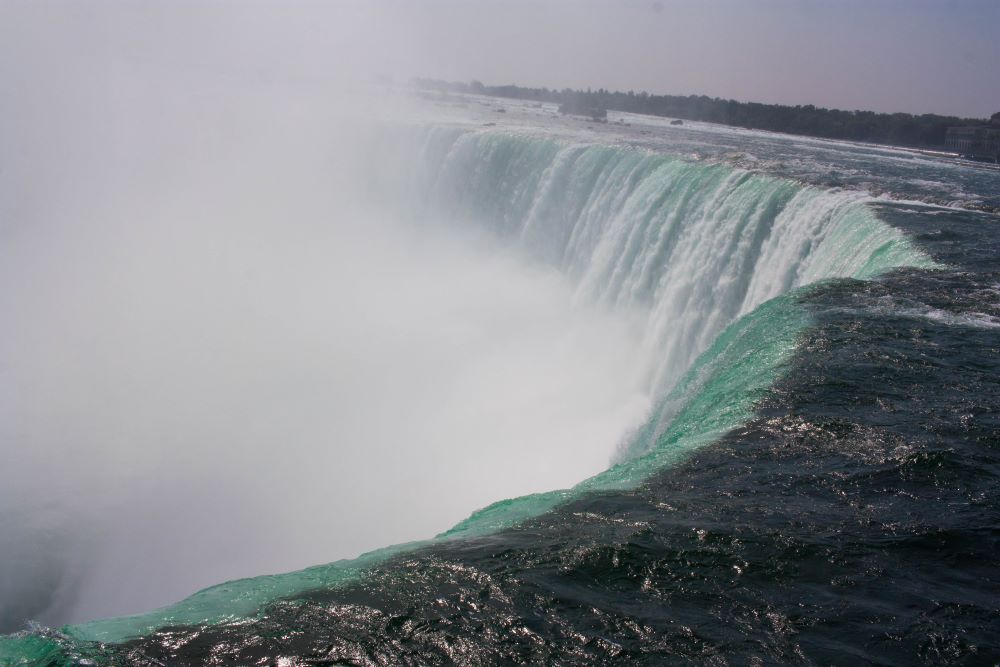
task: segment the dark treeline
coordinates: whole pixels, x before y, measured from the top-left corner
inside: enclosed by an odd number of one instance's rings
[[[746,102],[703,96],[652,95],[646,92],[566,89],[530,88],[512,85],[488,86],[476,81],[465,83],[418,78],[416,83],[420,88],[445,92],[485,94],[492,96],[556,103],[568,109],[598,109],[622,111],[688,120],[705,121],[748,128],[827,138],[926,148],[944,148],[946,131],[949,126],[989,125],[989,121],[931,114],[883,113],[818,108],[812,105],[792,106]]]

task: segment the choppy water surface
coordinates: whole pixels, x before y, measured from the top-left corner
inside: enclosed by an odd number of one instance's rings
[[[418,214],[479,226],[541,265],[556,268],[575,284],[578,298],[642,323],[642,345],[652,359],[645,382],[656,403],[646,423],[624,440],[611,468],[571,489],[498,502],[433,541],[296,573],[224,584],[157,613],[0,639],[0,653],[6,660],[70,665],[87,659],[110,664],[607,664],[993,664],[1000,661],[1000,491],[1000,215],[1000,173],[995,168],[910,152],[623,116],[604,127],[557,117],[546,107],[472,98],[446,121],[393,131],[404,178],[392,179]]]

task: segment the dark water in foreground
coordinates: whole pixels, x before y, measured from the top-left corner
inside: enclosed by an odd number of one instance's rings
[[[927,194],[918,186],[903,187],[892,172],[879,187],[900,196],[865,204],[944,268],[896,268],[874,280],[831,278],[791,293],[790,299],[811,316],[779,378],[756,398],[750,420],[626,490],[595,490],[577,494],[564,504],[499,532],[437,542],[381,560],[346,585],[308,588],[272,600],[249,618],[203,624],[173,624],[119,643],[74,642],[54,634],[38,635],[56,641],[36,654],[42,664],[193,665],[541,664],[842,665],[991,665],[1000,663],[1000,268],[1000,218],[992,211],[906,202]],[[996,172],[962,172],[963,197],[996,202]],[[937,173],[936,188],[950,180],[935,164],[913,164],[893,157],[902,179]],[[842,175],[855,160],[870,165],[860,180],[879,177],[875,159],[836,145],[851,157],[836,164]],[[821,155],[796,173],[810,171],[813,184],[829,186]]]

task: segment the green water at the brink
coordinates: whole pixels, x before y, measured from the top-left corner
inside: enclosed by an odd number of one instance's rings
[[[336,587],[357,580],[366,570],[389,557],[439,540],[453,540],[500,531],[590,491],[634,488],[655,472],[749,420],[757,401],[779,376],[811,318],[798,302],[799,293],[815,282],[834,277],[871,278],[898,266],[933,267],[933,263],[896,230],[881,222],[857,195],[828,191],[718,165],[701,165],[643,151],[597,146],[563,145],[550,140],[485,133],[465,133],[433,130],[420,135],[419,159],[430,163],[431,179],[418,187],[435,191],[511,240],[541,253],[590,292],[589,297],[625,307],[645,302],[650,308],[650,344],[669,352],[678,342],[664,323],[697,332],[707,342],[674,378],[666,371],[662,395],[648,422],[632,437],[627,455],[618,464],[572,488],[504,500],[482,509],[434,539],[384,548],[359,557],[293,572],[232,581],[205,589],[176,604],[144,614],[67,626],[56,632],[26,633],[0,638],[0,660],[5,664],[33,664],[53,655],[72,655],[74,642],[117,642],[170,625],[201,625],[253,617],[268,602],[306,590]],[[686,274],[694,275],[695,303],[711,303],[713,313],[687,314],[669,286]],[[739,281],[743,290],[731,294],[718,287]],[[461,198],[448,191],[461,184]]]

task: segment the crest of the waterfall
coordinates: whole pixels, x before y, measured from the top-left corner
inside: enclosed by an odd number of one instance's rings
[[[899,232],[878,220],[860,193],[822,189],[722,165],[693,162],[642,150],[437,126],[373,134],[383,143],[366,155],[381,180],[360,179],[377,198],[413,222],[436,225],[433,231],[407,224],[386,228],[387,260],[373,263],[371,228],[350,247],[312,247],[316,279],[324,277],[333,257],[342,288],[358,282],[379,284],[394,275],[381,292],[366,289],[364,303],[385,308],[385,332],[398,323],[402,304],[416,303],[414,322],[450,321],[427,312],[433,298],[400,298],[402,288],[427,295],[455,291],[467,298],[440,305],[487,315],[473,332],[514,334],[499,347],[514,353],[498,356],[453,334],[469,327],[435,326],[424,333],[438,344],[412,355],[421,327],[409,326],[392,364],[391,395],[377,394],[384,403],[424,415],[437,400],[424,384],[425,371],[458,349],[457,368],[480,376],[487,404],[495,403],[503,418],[491,421],[482,413],[470,414],[468,434],[444,461],[467,456],[491,475],[463,480],[479,491],[510,460],[522,482],[538,461],[516,453],[528,433],[540,442],[562,441],[568,449],[556,450],[560,472],[584,458],[586,439],[598,443],[603,462],[627,424],[642,424],[621,442],[610,467],[568,489],[508,498],[477,512],[439,537],[446,540],[496,531],[536,515],[590,490],[634,487],[655,472],[749,420],[756,402],[773,384],[809,321],[794,288],[835,276],[870,277],[897,265],[931,265]],[[361,560],[221,585],[149,615],[71,627],[72,637],[115,641],[173,623],[209,622],[249,615],[275,597],[315,587],[339,585],[391,552],[385,550]],[[658,393],[650,411],[645,395],[636,415],[607,422],[618,427],[602,432],[580,414],[601,414],[592,407],[560,413],[580,384],[608,387],[621,381],[641,394],[640,382],[627,377],[637,359],[646,365],[645,387]],[[426,464],[416,483],[421,490],[437,468],[419,442],[421,434],[394,409],[392,419],[362,420],[375,426],[403,423],[408,448],[391,450],[407,472]],[[486,230],[517,268],[484,282],[475,278],[496,256],[466,252],[465,240],[480,240]],[[454,272],[428,283],[449,256],[437,251],[419,262],[428,241],[456,222],[475,234],[443,234],[456,247]],[[566,307],[572,293],[584,312],[594,304],[629,323],[627,335],[604,336],[596,319]],[[508,343],[540,324],[548,341],[561,330],[545,326],[549,318],[571,324],[554,346],[511,347]],[[326,482],[309,488],[327,488],[332,465],[322,465],[322,450],[309,452],[309,467],[294,470],[296,485],[302,486],[303,475],[318,474]],[[537,412],[579,427],[567,437],[542,430],[531,418]],[[360,367],[348,386],[354,395],[372,375]],[[567,300],[544,298],[547,286],[566,285]],[[460,382],[455,397],[476,397],[475,384]],[[611,345],[579,346],[572,341],[594,335]],[[360,410],[343,395],[334,404],[355,415]],[[505,384],[517,402],[493,401]],[[269,405],[275,404],[274,378],[265,377]],[[330,281],[310,280],[328,300]],[[322,324],[326,319],[292,317],[276,320]],[[398,373],[412,360],[421,365],[415,375]],[[518,423],[519,434],[496,429],[502,423]],[[465,415],[468,404],[451,402],[450,411]],[[343,486],[360,476],[356,468],[348,470]],[[592,366],[595,383],[576,373]],[[371,327],[361,328],[356,341],[369,340]],[[296,276],[311,264],[289,263]],[[443,442],[435,430],[423,442]],[[316,369],[307,357],[303,378]],[[114,583],[120,583],[120,568],[111,567]],[[498,296],[516,308],[498,308]],[[294,450],[284,441],[283,460]],[[328,336],[314,338],[327,348]]]

